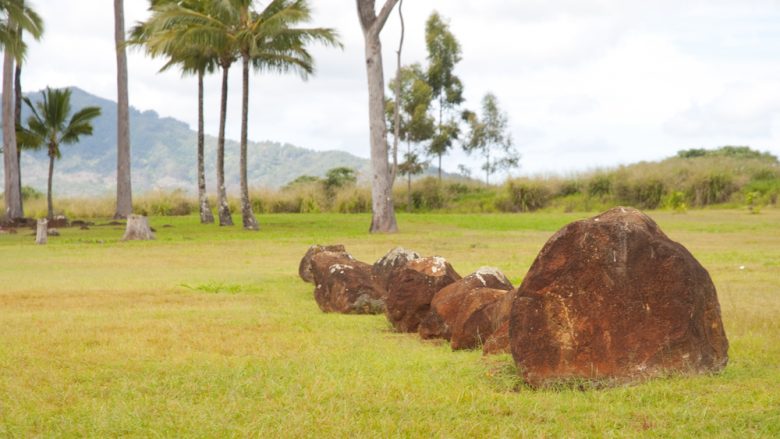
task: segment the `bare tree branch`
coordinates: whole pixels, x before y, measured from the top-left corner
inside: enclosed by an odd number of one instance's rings
[[[385,4],[376,17],[372,27],[375,32],[378,33],[382,30],[392,10],[399,1],[400,0],[386,0]]]

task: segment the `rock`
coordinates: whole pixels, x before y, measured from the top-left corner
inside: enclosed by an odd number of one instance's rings
[[[431,301],[434,295],[442,288],[460,279],[460,277],[446,260],[440,257],[427,257],[409,261],[406,266],[395,271],[387,292],[386,303],[388,319],[397,331],[404,332],[417,332],[421,321],[429,314]]]
[[[419,254],[413,251],[407,250],[401,247],[396,247],[374,263],[372,269],[372,273],[378,285],[386,292],[389,288],[389,284],[392,280],[395,271],[406,266],[409,261],[415,260],[420,258]]]
[[[487,339],[483,346],[483,355],[494,355],[498,354],[511,353],[509,338],[509,320],[507,318],[498,329],[493,332]]]
[[[63,215],[56,215],[52,219],[48,221],[48,226],[50,229],[55,228],[63,228],[71,226],[67,217]]]
[[[59,231],[55,228],[49,228],[48,231],[48,236],[61,236]]]
[[[478,341],[467,336],[463,333],[465,321],[478,309],[497,299],[497,293],[489,291],[493,289],[502,291],[498,296],[502,296],[513,287],[510,281],[498,269],[491,267],[483,267],[475,272],[443,288],[435,294],[431,302],[431,312],[425,317],[418,330],[423,339],[437,338],[452,339],[452,335],[457,334],[453,343],[453,349],[474,347]],[[484,328],[477,328],[483,331],[477,337],[483,340],[488,335],[484,334]],[[477,290],[485,289],[476,295]]]
[[[536,258],[518,291],[511,310],[509,336],[512,354],[526,381],[534,387],[560,381],[586,379],[611,384],[634,381],[671,372],[689,373],[719,371],[727,364],[728,343],[722,323],[716,291],[708,273],[683,246],[670,240],[648,216],[634,209],[619,207],[587,220],[571,223],[551,237]]]
[[[314,255],[320,252],[326,251],[335,252],[344,252],[346,251],[343,245],[330,245],[324,246],[316,245],[312,245],[306,252],[299,265],[299,275],[305,282],[312,283],[314,282],[314,277],[311,268],[311,260]]]
[[[375,285],[371,272],[371,265],[355,260],[352,256],[345,252],[320,251],[314,254],[310,261],[316,287],[314,293],[316,302],[323,312],[336,312],[350,314],[376,314],[384,312],[384,302],[382,298],[382,291]]]
[[[10,229],[19,228],[37,228],[37,220],[32,218],[28,218],[20,217],[21,218],[8,219],[5,217],[0,215],[0,228]]]
[[[82,230],[88,230],[90,229],[88,225],[84,224],[79,227],[81,231]]]

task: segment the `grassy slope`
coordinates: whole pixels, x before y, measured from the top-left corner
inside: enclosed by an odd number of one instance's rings
[[[297,279],[297,263],[309,244],[343,242],[357,258],[371,262],[398,243],[423,253],[445,255],[463,276],[482,265],[497,265],[517,284],[550,233],[582,214],[470,215],[400,215],[401,234],[390,236],[367,236],[367,215],[262,215],[262,233],[196,225],[196,218],[152,218],[159,240],[145,243],[118,243],[122,228],[105,226],[86,231],[66,229],[46,247],[36,247],[27,233],[0,237],[0,436],[182,436],[414,436],[478,437],[638,435],[684,437],[780,435],[780,238],[780,211],[772,209],[755,216],[736,211],[696,211],[681,215],[657,212],[653,215],[671,238],[684,243],[710,271],[718,288],[726,328],[731,344],[729,367],[719,376],[662,379],[635,386],[599,391],[531,391],[519,382],[509,356],[483,358],[479,352],[451,352],[448,346],[390,332],[383,316],[346,316],[320,313],[312,297],[312,286]]]

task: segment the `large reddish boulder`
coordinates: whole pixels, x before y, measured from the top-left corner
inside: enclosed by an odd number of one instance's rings
[[[509,338],[509,320],[507,319],[487,339],[483,346],[483,355],[493,355],[511,353]]]
[[[427,257],[409,261],[404,267],[395,271],[387,292],[386,301],[386,312],[388,319],[397,331],[404,332],[416,332],[422,320],[428,315],[432,298],[442,288],[460,279],[459,275],[445,259],[440,257]]]
[[[323,251],[336,252],[346,252],[344,245],[328,245],[324,246],[318,245],[311,245],[299,263],[299,275],[304,282],[313,283],[314,281],[314,277],[312,271],[311,260],[314,255]]]
[[[526,381],[533,386],[571,379],[591,379],[611,383],[628,382],[672,372],[688,373],[717,371],[726,366],[728,345],[722,322],[715,288],[707,272],[683,246],[670,240],[648,216],[634,209],[618,207],[593,218],[571,223],[555,234],[543,247],[518,290],[511,311],[509,333],[512,354]]]
[[[408,250],[401,247],[396,247],[390,251],[384,256],[375,262],[372,267],[372,273],[377,283],[383,290],[387,291],[393,279],[393,273],[402,268],[409,262],[420,258],[419,254],[413,251]]]
[[[351,314],[376,314],[384,312],[383,292],[376,285],[371,274],[371,265],[356,260],[346,252],[320,251],[311,258],[311,270],[313,274],[316,287],[314,293],[317,304],[324,312],[335,312]]]
[[[451,341],[453,349],[473,348],[486,339],[495,328],[496,306],[493,304],[503,298],[513,287],[510,281],[498,269],[490,267],[483,267],[475,272],[443,288],[435,294],[431,302],[431,310],[419,327],[419,332],[422,338],[443,338]]]

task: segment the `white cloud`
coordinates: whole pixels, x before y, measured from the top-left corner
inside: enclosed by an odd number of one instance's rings
[[[404,62],[425,61],[424,22],[434,8],[449,20],[463,47],[463,62],[456,68],[466,87],[467,106],[475,110],[485,92],[494,91],[510,116],[514,137],[523,155],[523,172],[531,173],[568,170],[665,156],[689,145],[714,147],[726,143],[750,144],[779,154],[780,134],[774,127],[780,102],[780,4],[771,0],[700,0],[685,2],[666,0],[525,0],[430,0],[404,3],[407,28]],[[368,156],[367,100],[362,37],[353,3],[342,0],[315,1],[316,24],[336,27],[342,35],[345,50],[315,49],[319,73],[306,84],[293,76],[256,75],[251,79],[250,138],[284,141],[315,149],[341,149],[363,156]],[[23,81],[26,89],[74,85],[105,98],[115,98],[112,2],[91,0],[45,1],[34,3],[47,22],[47,33],[42,43],[31,43]],[[130,52],[130,103],[141,110],[152,109],[195,126],[195,78],[181,78],[177,72],[157,74],[161,61],[148,60],[140,52]],[[207,78],[206,124],[209,134],[217,133],[219,75]],[[237,67],[231,76],[228,136],[238,138],[240,83]],[[398,41],[398,21],[394,14],[383,34],[387,78],[394,72],[393,54]],[[125,1],[127,27],[144,18],[147,1]],[[445,163],[445,169],[455,170],[459,163],[475,161],[456,151]]]

